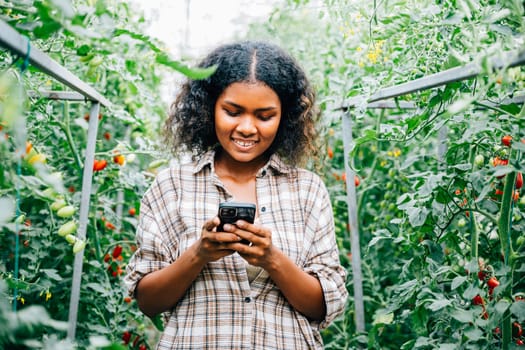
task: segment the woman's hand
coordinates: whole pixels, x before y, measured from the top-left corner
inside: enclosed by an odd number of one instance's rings
[[[252,244],[234,243],[230,243],[231,247],[241,255],[249,264],[264,268],[268,273],[270,277],[290,303],[294,307],[305,315],[310,319],[319,321],[323,319],[326,313],[326,308],[324,300],[324,295],[319,280],[314,276],[307,273],[300,268],[279,249],[272,244],[271,233],[269,229],[249,223],[245,221],[240,220],[234,225],[224,225],[225,231],[233,233],[242,239],[248,240]]]
[[[225,231],[233,233],[241,239],[247,240],[251,244],[236,243],[233,247],[249,264],[267,269],[269,268],[273,260],[276,250],[272,243],[271,232],[270,230],[258,225],[251,224],[243,220],[238,220],[235,225],[228,224],[224,225]]]
[[[214,219],[205,222],[202,228],[201,236],[195,247],[198,258],[205,262],[205,263],[218,260],[223,257],[230,255],[236,251],[232,247],[232,243],[238,243],[241,239],[237,234],[226,232],[217,232],[213,230],[220,224],[220,219],[217,217],[212,218]]]

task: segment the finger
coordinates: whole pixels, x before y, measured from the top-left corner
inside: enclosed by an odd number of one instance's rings
[[[241,229],[248,232],[257,237],[265,238],[269,238],[271,235],[270,231],[258,225],[247,223],[249,222],[242,220],[240,220],[236,222],[236,226]]]
[[[218,217],[214,217],[213,219],[206,221],[203,225],[203,229],[207,230],[208,231],[212,231],[214,228],[220,224],[220,220]]]
[[[220,232],[222,233],[217,233],[213,235],[213,240],[220,243],[235,243],[240,241],[242,239],[236,234],[232,233]]]

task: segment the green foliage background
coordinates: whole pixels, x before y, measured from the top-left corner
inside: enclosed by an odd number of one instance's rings
[[[525,201],[514,187],[518,172],[524,172],[525,128],[523,103],[511,102],[525,95],[525,69],[521,66],[493,70],[493,59],[507,60],[525,47],[525,13],[523,1],[441,0],[398,1],[296,0],[279,5],[265,22],[251,24],[246,37],[274,41],[289,50],[307,70],[318,91],[318,101],[323,113],[321,129],[324,145],[321,173],[332,195],[342,262],[349,272],[347,288],[353,291],[346,197],[341,106],[348,106],[353,125],[351,165],[360,179],[357,193],[366,317],[366,332],[355,332],[353,297],[342,317],[323,333],[326,349],[473,349],[514,348],[523,340],[514,323],[525,323],[525,243]],[[41,347],[120,348],[124,331],[133,334],[127,348],[154,347],[161,325],[142,316],[134,303],[127,304],[119,273],[132,252],[136,218],[128,209],[139,211],[139,200],[157,170],[152,161],[166,157],[156,141],[167,109],[159,95],[162,75],[172,69],[196,78],[211,72],[190,70],[164,53],[162,44],[144,35],[145,20],[129,3],[104,0],[48,1],[0,1],[0,18],[27,36],[34,44],[109,99],[114,106],[101,112],[96,158],[109,161],[105,170],[95,173],[76,344],[64,339],[71,285],[73,253],[71,245],[55,233],[64,222],[51,207],[58,197],[79,209],[82,162],[86,138],[88,104],[53,101],[33,95],[21,106],[23,91],[64,90],[62,85],[30,67],[22,74],[9,53],[0,50],[0,113],[3,117],[0,133],[0,247],[0,278],[7,286],[0,290],[3,299],[19,306],[18,319],[10,310],[12,304],[0,304],[0,327],[0,344],[6,348],[30,348]],[[366,109],[368,98],[381,89],[473,62],[482,71],[477,77],[398,97],[397,103],[412,102],[414,109]],[[20,280],[14,279],[16,231],[20,244]],[[41,165],[29,164],[33,154],[45,155],[47,161]],[[20,212],[26,217],[15,216],[16,187],[20,188]],[[24,156],[24,138],[32,142],[33,153]],[[124,167],[112,161],[116,153],[126,156]],[[514,137],[510,148],[501,144],[504,134]],[[24,316],[30,311],[39,316],[33,324]],[[111,256],[116,246],[123,247],[121,258]],[[489,288],[489,277],[498,279],[498,287]],[[23,116],[9,120],[7,111]],[[483,300],[483,306],[473,302],[478,294]],[[19,298],[13,301],[15,287]]]

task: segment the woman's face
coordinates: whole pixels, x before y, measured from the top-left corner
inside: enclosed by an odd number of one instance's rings
[[[215,130],[218,140],[224,151],[224,155],[237,162],[246,163],[264,161],[263,156],[266,150],[270,147],[276,136],[281,118],[281,103],[277,94],[265,84],[259,83],[236,82],[228,86],[217,99],[215,106]]]

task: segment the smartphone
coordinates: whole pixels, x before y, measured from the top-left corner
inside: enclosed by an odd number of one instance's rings
[[[238,220],[242,220],[246,221],[250,223],[254,223],[256,209],[256,205],[252,203],[236,202],[224,202],[219,204],[219,209],[218,216],[221,222],[217,228],[218,232],[224,231],[223,225],[227,223],[234,224]],[[246,240],[242,240],[241,243],[246,244],[251,243]]]

